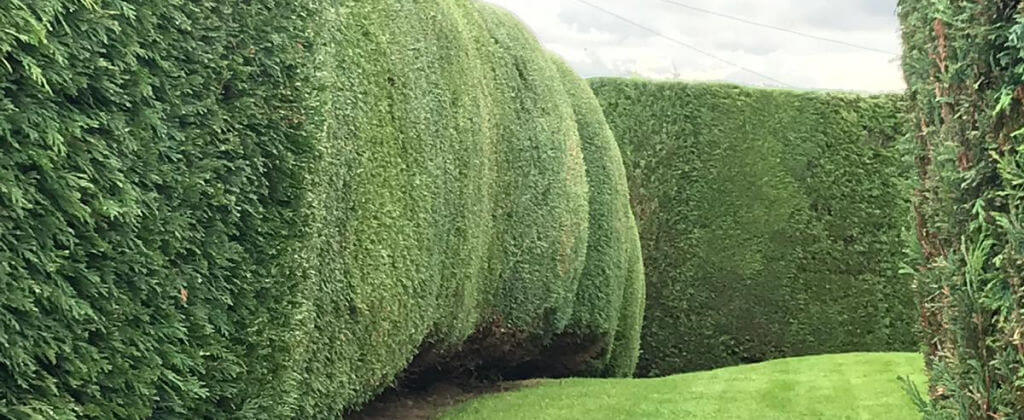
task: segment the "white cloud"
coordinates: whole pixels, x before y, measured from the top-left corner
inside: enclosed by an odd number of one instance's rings
[[[609,0],[588,0],[598,5],[666,35],[737,64],[799,88],[864,91],[868,92],[901,91],[905,88],[897,56],[872,52],[742,23],[681,8],[663,0],[635,0],[628,2]],[[484,0],[512,11],[533,31],[547,48],[560,55],[584,76],[634,76],[709,81],[724,81],[752,85],[771,86],[776,84],[749,72],[693,51],[575,0]],[[900,42],[894,0],[672,0],[676,2],[750,20],[898,53]]]

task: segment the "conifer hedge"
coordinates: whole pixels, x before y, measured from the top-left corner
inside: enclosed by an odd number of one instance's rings
[[[636,223],[629,204],[629,191],[619,149],[597,100],[586,82],[580,79],[573,70],[558,57],[552,56],[573,106],[574,115],[582,143],[589,190],[590,229],[586,261],[576,295],[570,329],[578,333],[584,332],[601,337],[608,345],[603,347],[604,353],[598,366],[608,375],[628,377],[633,375],[639,351],[644,301],[644,274]]]
[[[0,2],[0,310],[0,417],[123,418],[166,417],[221,418],[337,417],[383,390],[423,350],[450,355],[478,335],[500,340],[506,348],[543,348],[569,335],[595,349],[582,373],[627,375],[635,364],[644,288],[637,235],[626,203],[624,169],[595,100],[585,84],[544,53],[531,35],[510,14],[466,0],[258,0],[249,2],[140,0]],[[525,360],[540,352],[513,353]]]
[[[908,278],[899,275],[904,239],[902,226],[910,219],[905,180],[911,172],[893,148],[902,130],[900,97],[765,90],[718,85],[597,78],[590,82],[622,151],[642,244],[647,290],[639,374],[654,376],[804,354],[858,351],[907,350],[915,347],[915,310]]]
[[[968,419],[1019,418],[1024,412],[1024,295],[1021,210],[1024,206],[1024,162],[1018,150],[1024,126],[1024,14],[1020,0],[968,0],[919,1],[901,0],[899,6],[904,44],[903,67],[908,86],[920,184],[914,194],[920,257],[915,283],[920,304],[930,382],[928,400],[920,400],[927,417]]]

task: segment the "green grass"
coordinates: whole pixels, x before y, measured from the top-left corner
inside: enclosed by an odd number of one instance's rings
[[[914,353],[852,353],[846,354],[789,358],[762,363],[651,379],[583,379],[541,380],[539,385],[508,393],[491,395],[470,401],[445,413],[444,419],[655,419],[874,419],[920,419],[919,415],[897,377],[909,376],[922,388],[925,382],[922,356]]]

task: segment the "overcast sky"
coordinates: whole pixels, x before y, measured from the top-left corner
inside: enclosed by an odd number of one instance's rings
[[[592,3],[671,37],[798,88],[876,92],[905,90],[905,86],[899,66],[900,39],[895,0],[586,0]],[[529,26],[547,48],[562,56],[583,76],[637,76],[649,78],[731,82],[757,86],[776,86],[776,83],[688,49],[575,0],[484,0],[512,11]],[[854,48],[751,25],[674,6],[671,1],[767,24],[892,52],[886,54]]]

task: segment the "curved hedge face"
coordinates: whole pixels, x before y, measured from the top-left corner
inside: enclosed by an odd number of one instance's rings
[[[895,97],[871,97],[749,89],[730,86],[599,79],[591,83],[623,152],[643,247],[648,293],[639,370],[646,375],[659,375],[802,354],[914,348],[914,307],[907,279],[897,276],[903,242],[901,228],[909,213],[902,181],[909,173],[890,146],[900,135],[899,100]]]
[[[270,0],[226,5],[221,2],[119,1],[75,2],[55,0],[52,5],[0,3],[0,226],[0,415],[83,417],[333,417],[365,401],[390,384],[418,353],[453,354],[474,334],[501,340],[519,363],[542,354],[544,345],[570,337],[584,343],[585,373],[628,375],[635,365],[643,287],[637,236],[626,203],[624,170],[599,108],[585,83],[549,58],[526,30],[507,13],[463,0],[420,1]]]
[[[586,177],[580,144],[572,109],[555,68],[529,32],[509,13],[482,3],[477,5],[494,45],[489,49],[494,77],[491,91],[497,140],[494,145],[496,168],[496,191],[500,198],[495,205],[495,252],[491,261],[492,275],[498,282],[491,303],[509,325],[547,334],[562,330],[568,322],[586,251],[588,210]]]
[[[597,100],[586,82],[582,80],[559,57],[551,57],[572,103],[577,128],[581,139],[589,189],[590,230],[586,261],[576,295],[571,329],[577,333],[586,331],[607,340],[601,369],[611,376],[632,376],[639,353],[640,336],[644,299],[644,276],[636,223],[629,205],[629,192],[620,152]]]

